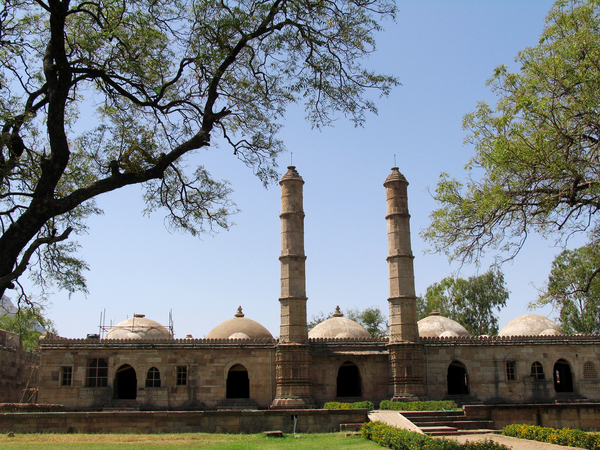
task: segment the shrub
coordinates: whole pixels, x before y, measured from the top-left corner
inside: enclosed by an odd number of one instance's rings
[[[367,409],[370,411],[374,409],[374,404],[369,401],[363,401],[359,402],[348,403],[338,402],[328,402],[324,404],[323,408],[326,409]]]
[[[588,434],[580,430],[564,428],[565,429],[556,429],[531,425],[513,424],[504,427],[503,434],[514,437],[559,445],[583,448],[591,450],[600,450],[600,435],[596,435]]]
[[[430,411],[453,410],[459,409],[457,405],[454,401],[426,401],[404,402],[393,402],[389,400],[384,400],[380,402],[379,409],[384,410],[409,411]]]
[[[488,440],[477,442],[469,442],[461,444],[453,440],[437,439],[418,433],[409,431],[386,425],[381,422],[368,422],[362,425],[361,432],[362,436],[377,443],[381,446],[396,450],[509,450],[507,446],[500,445]]]

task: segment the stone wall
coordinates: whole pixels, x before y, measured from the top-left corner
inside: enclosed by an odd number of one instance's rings
[[[509,424],[524,424],[555,428],[574,428],[584,430],[600,430],[600,404],[582,403],[569,405],[553,404],[545,404],[537,405],[531,404],[509,405],[466,405],[464,409],[467,417],[471,420],[485,419],[486,420],[493,420],[495,428],[500,429]]]
[[[440,400],[448,397],[448,368],[451,363],[457,363],[466,369],[469,394],[486,403],[544,403],[576,397],[583,397],[595,401],[600,401],[600,336],[558,336],[467,338],[423,338],[425,352],[426,396],[432,400]],[[560,360],[568,366],[572,380],[573,392],[567,393],[558,392],[555,388],[555,365]],[[536,362],[540,363],[545,379],[536,379],[532,375],[532,366]],[[514,367],[514,380],[507,375],[507,362]]]
[[[368,340],[362,341],[338,339],[311,339],[312,357],[311,377],[312,381],[312,396],[318,405],[322,405],[326,402],[332,401],[351,402],[367,400],[372,401],[377,408],[380,401],[389,398],[390,394],[388,363],[387,339],[383,340]],[[337,379],[340,366],[347,362],[355,364],[359,369],[361,381],[361,397],[337,398]]]
[[[258,408],[267,408],[274,398],[275,358],[274,341],[258,342],[239,340],[203,340],[185,339],[166,341],[112,341],[56,339],[43,341],[40,375],[40,393],[38,401],[42,403],[63,404],[69,410],[100,410],[114,402],[117,373],[128,365],[134,369],[136,381],[134,397],[141,409],[156,410],[176,410],[213,409],[226,399],[228,370],[238,363],[248,371],[250,399]],[[108,364],[108,373],[106,387],[89,387],[86,378],[88,363],[94,359],[102,359]],[[152,367],[158,368],[160,376],[160,387],[146,387],[147,374]],[[72,367],[72,384],[64,384],[62,378],[63,367]],[[186,367],[188,381],[183,386],[177,379],[178,367]]]
[[[0,330],[0,403],[8,403],[21,402],[23,397],[23,392],[26,387],[29,380],[31,389],[36,387],[37,382],[36,377],[37,373],[35,369],[39,363],[39,356],[31,352],[25,351],[22,347],[19,335],[4,330]],[[31,393],[34,397],[30,400],[35,402],[35,390],[32,389]],[[29,401],[31,396],[27,394],[23,401]]]
[[[12,431],[16,433],[39,433],[46,432],[65,433],[69,432],[86,433],[178,433],[189,432],[224,433],[258,433],[271,430],[279,430],[285,433],[292,433],[294,424],[293,417],[297,416],[296,433],[332,432],[340,430],[340,423],[362,423],[367,420],[367,410],[266,410],[264,411],[229,411],[133,412],[129,413],[111,412],[85,412],[0,414],[0,434]]]

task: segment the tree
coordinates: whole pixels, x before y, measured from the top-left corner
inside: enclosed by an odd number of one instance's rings
[[[510,73],[505,65],[498,66],[488,83],[499,98],[495,108],[484,102],[464,118],[464,128],[471,131],[465,142],[474,145],[475,155],[468,163],[469,179],[465,184],[443,173],[436,189],[435,198],[442,206],[431,214],[431,225],[422,233],[435,250],[463,263],[477,262],[487,249],[497,250],[508,258],[514,257],[522,247],[529,233],[538,232],[545,236],[554,235],[558,240],[578,232],[587,231],[593,236],[599,235],[597,212],[600,206],[600,174],[598,163],[600,156],[600,123],[598,119],[600,63],[600,2],[596,0],[557,1],[550,12],[538,45],[520,52],[516,60],[521,66],[519,73]]]
[[[276,159],[284,147],[277,134],[288,105],[304,102],[308,120],[316,127],[327,126],[340,113],[361,126],[367,112],[377,112],[373,102],[364,96],[368,88],[387,95],[397,79],[361,68],[360,61],[375,49],[374,33],[381,29],[379,19],[395,17],[393,0],[290,1],[222,0],[5,0],[0,7],[0,195],[0,296],[10,287],[24,294],[19,278],[29,269],[42,289],[52,282],[69,291],[85,290],[85,262],[76,256],[77,245],[70,236],[85,231],[85,218],[100,212],[95,203],[96,196],[137,183],[145,188],[146,213],[165,207],[170,226],[196,234],[230,226],[228,216],[234,211],[228,182],[215,180],[201,164],[199,151],[217,140],[230,147],[234,155],[253,170],[265,184],[276,179]]]
[[[12,332],[20,335],[21,341],[24,348],[29,351],[34,351],[38,346],[39,338],[44,331],[55,332],[55,328],[52,321],[44,317],[45,310],[43,306],[38,305],[34,306],[26,305],[17,309],[5,295],[0,303],[0,329]]]
[[[446,277],[438,283],[433,284],[427,288],[424,298],[419,298],[417,308],[420,320],[435,310],[444,316],[456,321],[465,327],[471,335],[494,335],[498,333],[498,319],[496,315],[506,304],[510,292],[505,288],[504,276],[500,271],[490,269],[484,274],[467,278]]]
[[[562,331],[569,334],[580,333],[600,333],[600,279],[591,275],[600,268],[600,249],[598,244],[594,243],[574,250],[566,250],[557,256],[553,262],[547,284],[543,292],[532,306],[541,307],[550,304],[559,312],[559,321]]]
[[[347,310],[346,313],[346,317],[357,322],[367,330],[373,338],[381,338],[386,337],[389,333],[389,325],[386,317],[380,309],[376,306],[371,306],[361,311],[356,308]]]
[[[389,331],[388,330],[389,326],[386,317],[378,306],[372,306],[361,311],[357,308],[346,310],[345,317],[356,322],[365,328],[373,338],[382,338],[388,335]],[[308,324],[308,330],[310,330],[320,323],[333,317],[334,316],[333,312],[326,316],[321,310],[318,314],[312,316]]]

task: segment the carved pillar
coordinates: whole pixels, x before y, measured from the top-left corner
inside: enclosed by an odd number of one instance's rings
[[[276,355],[276,396],[271,407],[281,409],[314,407],[314,401],[311,396],[311,380],[310,376],[311,356],[308,340],[306,301],[304,238],[303,180],[294,167],[289,165],[287,173],[280,179],[282,201],[281,214],[281,241],[282,245],[280,258],[281,266],[280,327],[279,342]]]
[[[411,247],[407,190],[408,182],[395,166],[383,184],[386,189],[387,207],[388,252],[389,286],[389,349],[391,371],[390,382],[393,392],[392,400],[412,400],[424,397],[423,354],[424,348],[419,342],[416,309],[416,298],[414,284],[413,258]]]

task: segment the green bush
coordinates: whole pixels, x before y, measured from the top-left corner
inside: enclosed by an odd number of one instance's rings
[[[453,410],[459,409],[457,405],[454,401],[426,401],[404,402],[395,402],[388,400],[384,400],[380,402],[379,409],[382,410],[411,411],[430,411]]]
[[[591,450],[600,450],[600,435],[588,434],[580,430],[564,428],[565,429],[556,429],[531,425],[525,425],[514,424],[504,427],[503,432],[504,435],[525,439],[566,446],[583,448]]]
[[[374,404],[369,401],[362,401],[360,402],[347,403],[339,402],[328,402],[324,404],[323,409],[367,409],[370,411],[374,409]]]
[[[362,425],[361,432],[362,436],[377,443],[381,446],[396,450],[510,450],[505,446],[497,444],[490,440],[461,444],[453,440],[437,439],[418,433],[409,431],[386,425],[381,422],[368,422]]]

